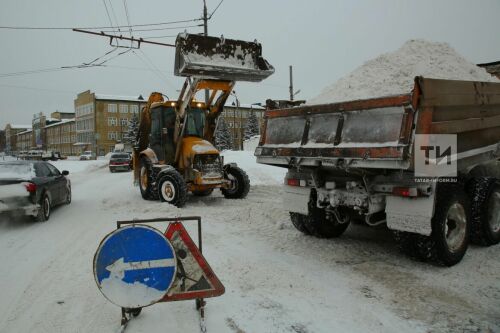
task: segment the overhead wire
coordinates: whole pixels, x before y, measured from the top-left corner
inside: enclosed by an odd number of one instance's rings
[[[72,30],[76,28],[78,29],[95,30],[107,29],[128,28],[141,27],[156,26],[176,24],[187,23],[191,22],[202,21],[202,18],[195,18],[193,19],[179,20],[153,23],[149,23],[129,25],[103,26],[79,27],[43,27],[21,26],[0,26],[0,29],[11,30]]]

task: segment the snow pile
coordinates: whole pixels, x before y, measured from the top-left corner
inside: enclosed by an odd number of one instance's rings
[[[320,95],[308,101],[309,105],[330,103],[410,93],[413,88],[415,76],[430,78],[460,80],[496,82],[500,81],[479,67],[467,60],[446,43],[439,43],[418,39],[408,41],[399,49],[394,52],[383,54],[367,62],[349,74],[323,90]]]
[[[256,159],[252,152],[246,151],[223,151],[224,163],[235,163],[248,174],[251,185],[276,185],[283,184],[283,182],[287,169],[265,165],[257,164]]]
[[[253,136],[249,139],[244,141],[243,144],[243,150],[245,151],[249,151],[253,153],[258,145],[260,139],[260,135],[257,135]]]

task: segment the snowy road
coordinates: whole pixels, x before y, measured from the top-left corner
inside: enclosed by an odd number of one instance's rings
[[[354,225],[338,240],[321,240],[298,233],[290,224],[287,214],[282,211],[279,185],[254,185],[246,200],[226,200],[218,192],[206,198],[190,197],[187,206],[181,209],[157,202],[141,200],[138,189],[131,186],[131,173],[109,173],[106,167],[96,168],[91,163],[71,174],[73,186],[73,203],[54,210],[50,222],[34,223],[27,221],[0,221],[0,251],[1,255],[0,284],[2,291],[0,302],[0,332],[116,332],[119,326],[119,308],[108,302],[97,289],[92,274],[92,259],[100,240],[115,227],[115,221],[122,219],[200,215],[203,219],[205,256],[226,287],[226,294],[221,297],[207,300],[207,332],[271,332],[429,332],[467,331],[500,332],[500,271],[499,246],[487,248],[471,247],[461,264],[451,268],[442,268],[409,260],[398,252],[388,231]],[[198,320],[193,301],[158,304],[144,309],[141,315],[129,324],[126,332],[198,332]],[[250,164],[244,167],[249,168],[252,181],[261,184],[265,173]],[[61,169],[74,167],[76,162],[62,162],[56,164]],[[188,229],[195,233],[192,224]]]

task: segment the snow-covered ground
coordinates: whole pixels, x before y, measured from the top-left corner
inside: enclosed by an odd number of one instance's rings
[[[116,227],[115,221],[125,219],[201,215],[203,220],[204,253],[210,264],[225,286],[226,292],[223,296],[207,300],[206,316],[207,332],[271,332],[500,332],[500,271],[499,246],[487,248],[471,247],[461,263],[451,268],[443,268],[413,261],[399,254],[388,230],[352,225],[340,239],[324,240],[302,235],[293,228],[281,206],[280,187],[284,170],[256,165],[251,152],[228,152],[224,153],[226,162],[236,161],[249,172],[253,186],[246,200],[226,200],[219,192],[207,197],[190,197],[186,207],[182,209],[158,202],[141,200],[138,188],[132,186],[132,173],[109,173],[106,161],[61,161],[54,163],[60,169],[69,170],[73,186],[73,204],[54,209],[50,220],[45,223],[34,223],[28,220],[0,221],[0,243],[1,263],[0,332],[115,332],[119,329],[120,310],[103,297],[97,288],[92,273],[92,257],[101,239]],[[130,322],[126,332],[199,332],[199,326],[194,301],[157,304],[144,309],[140,316]],[[196,236],[194,224],[188,224],[188,230]]]

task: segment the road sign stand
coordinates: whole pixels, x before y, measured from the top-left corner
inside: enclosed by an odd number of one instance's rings
[[[197,245],[200,255],[202,252],[202,234],[201,217],[197,216],[191,216],[187,217],[165,218],[143,219],[136,219],[125,221],[117,221],[117,230],[123,226],[127,225],[142,224],[164,222],[168,222],[170,227],[170,222],[174,222],[193,221],[197,222],[198,245]],[[133,317],[137,317],[141,313],[142,308],[127,309],[122,307],[121,310],[121,331],[123,332],[126,327],[128,323]],[[200,329],[202,333],[206,333],[205,318],[205,311],[206,301],[202,298],[195,298],[196,309],[199,313],[200,319]]]

